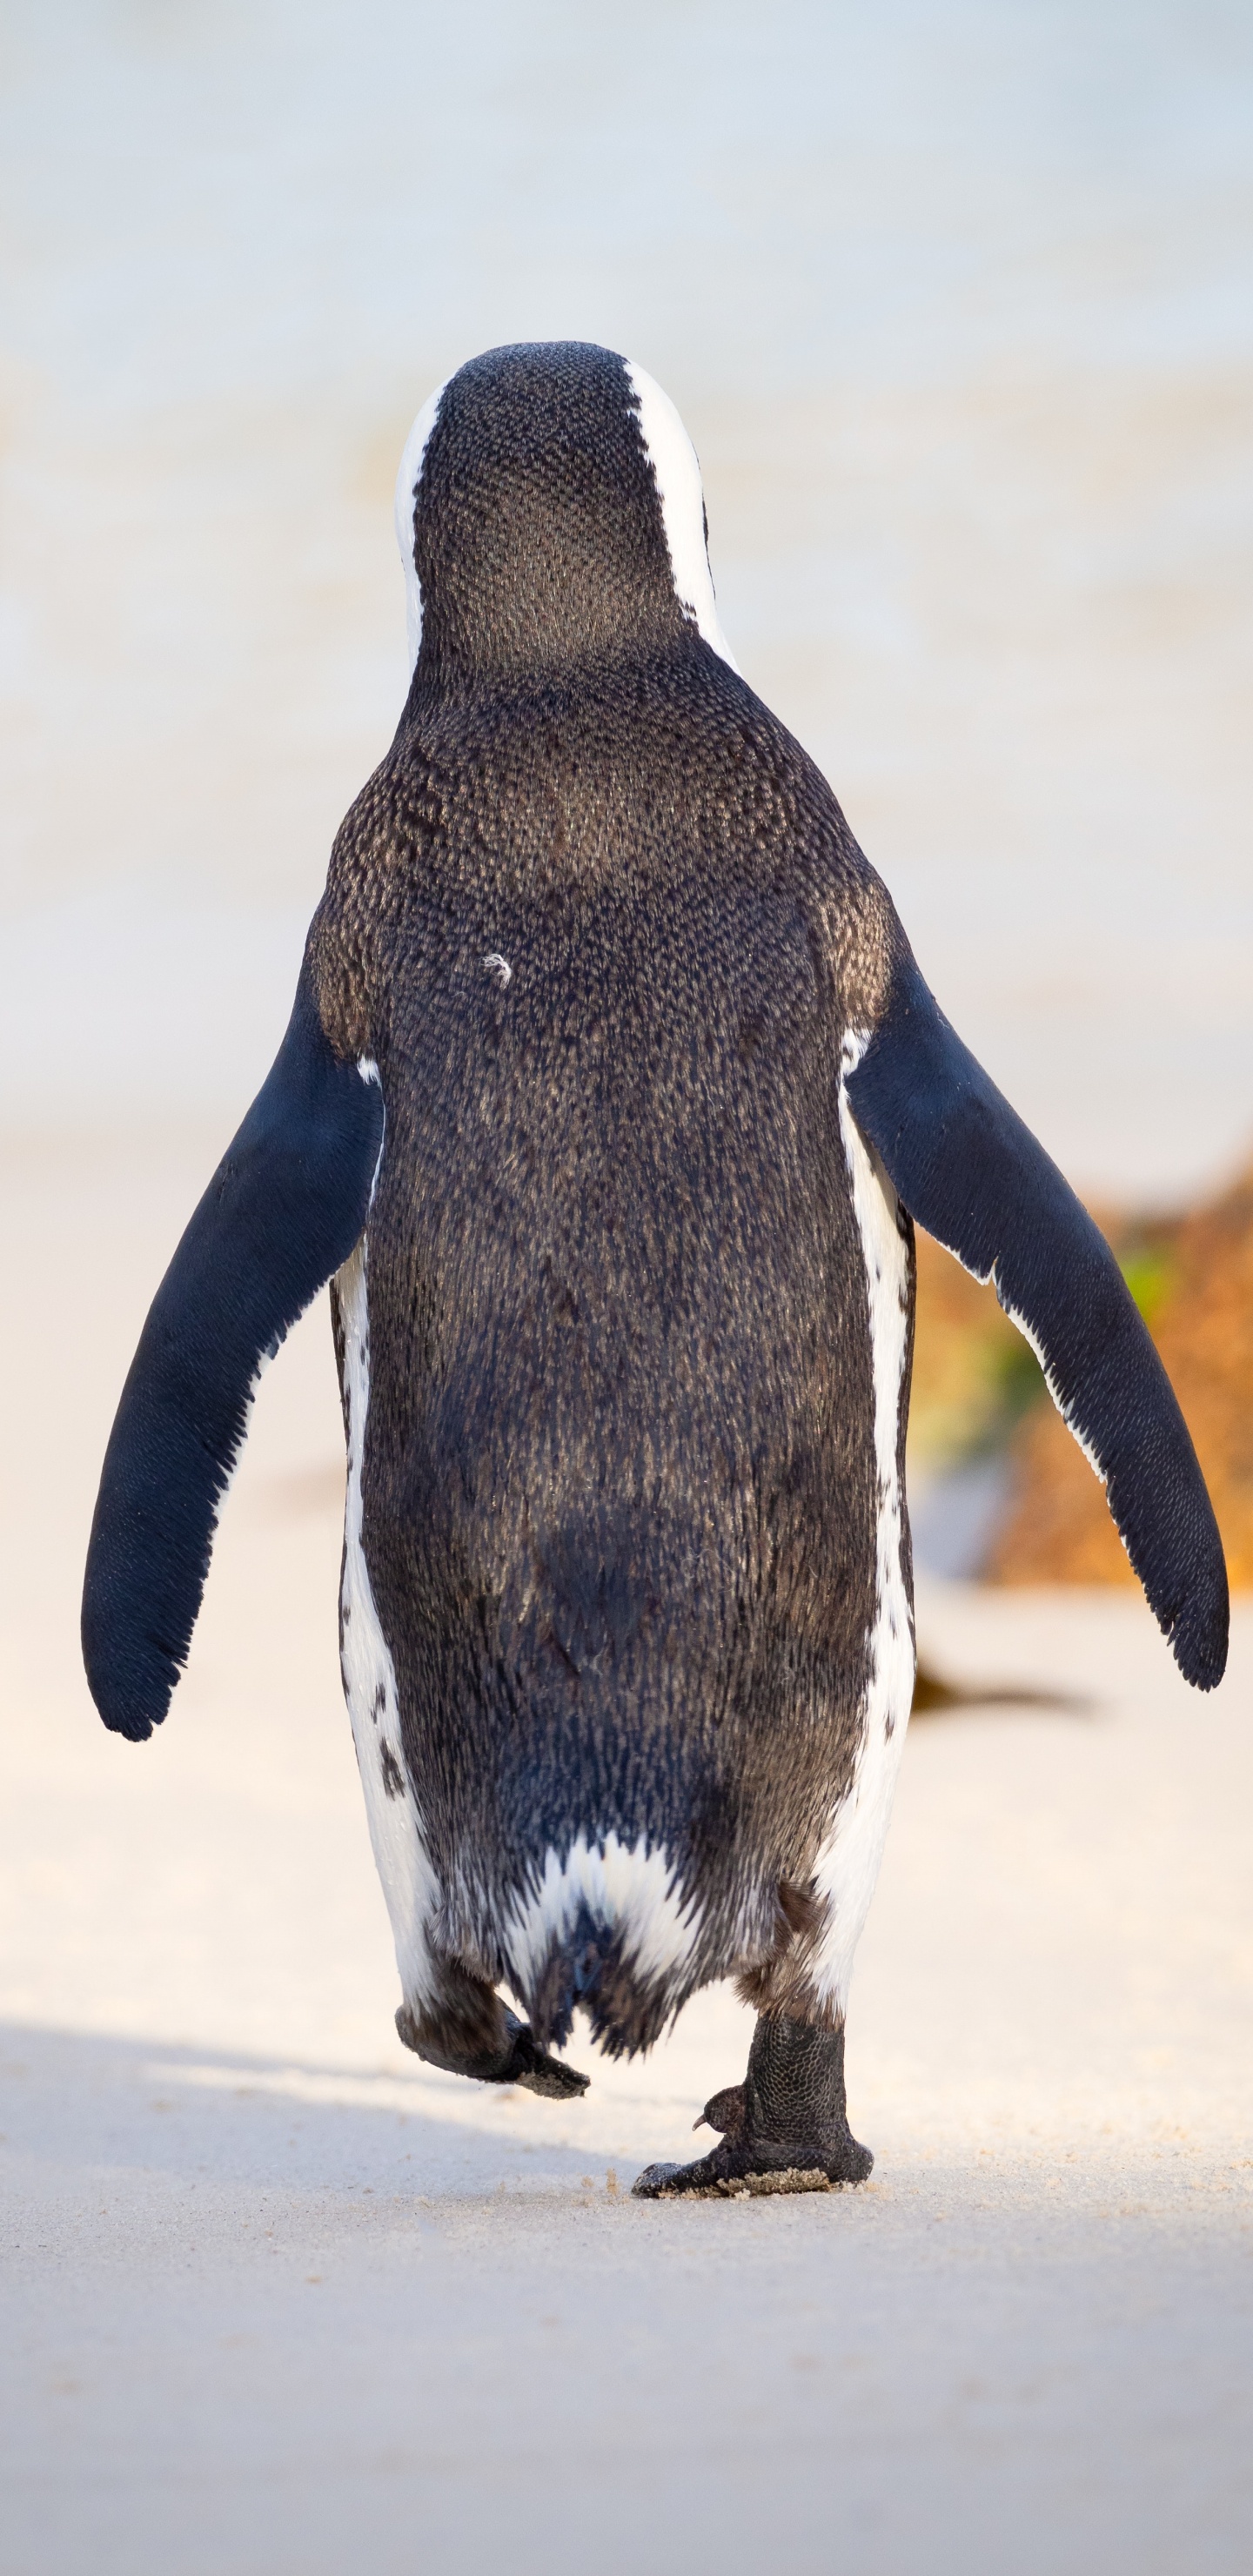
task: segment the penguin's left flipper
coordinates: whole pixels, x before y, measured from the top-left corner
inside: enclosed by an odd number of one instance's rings
[[[994,1280],[1001,1305],[1036,1350],[1054,1401],[1105,1485],[1110,1510],[1146,1596],[1187,1680],[1203,1690],[1214,1688],[1224,1674],[1228,1633],[1228,1584],[1218,1528],[1188,1430],[1168,1378],[1109,1247],[1059,1171],[952,1029],[922,978],[898,925],[887,1001],[871,1030],[846,1042],[844,1087],[853,1118],[909,1212],[981,1281]]]
[[[376,1068],[337,1058],[322,1029],[306,960],[288,1028],[273,1068],[190,1220],[146,1320],[109,1440],[90,1539],[82,1615],[83,1650],[92,1696],[107,1727],[134,1740],[146,1739],[163,1718],[187,1654],[206,1579],[217,1512],[243,1440],[257,1376],[304,1309],[351,1252],[365,1225],[381,1153],[384,1116]]]

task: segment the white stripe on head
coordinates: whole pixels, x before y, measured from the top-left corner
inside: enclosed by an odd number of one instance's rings
[[[641,431],[659,495],[675,591],[681,606],[694,622],[703,638],[733,670],[738,670],[721,629],[707,552],[703,492],[698,458],[676,408],[660,386],[637,364],[624,362],[638,408]]]
[[[398,473],[395,498],[395,527],[405,575],[407,630],[410,677],[417,662],[422,630],[422,592],[414,560],[414,522],[416,493],[420,483],[426,448],[435,425],[447,380],[433,392],[416,417],[406,442]]]

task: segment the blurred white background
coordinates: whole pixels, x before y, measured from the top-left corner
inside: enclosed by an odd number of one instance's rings
[[[480,347],[524,336],[591,336],[641,359],[677,398],[702,455],[723,620],[744,670],[825,767],[951,1015],[1080,1185],[1162,1199],[1225,1174],[1253,1138],[1253,873],[1248,865],[1253,639],[1253,14],[1235,0],[782,0],[770,9],[679,0],[606,8],[338,0],[7,0],[0,17],[0,171],[6,244],[0,358],[5,1012],[0,1017],[0,1122],[28,1137],[191,1120],[220,1145],[274,1053],[335,824],[389,740],[404,693],[403,610],[389,499],[406,426],[432,384]]]

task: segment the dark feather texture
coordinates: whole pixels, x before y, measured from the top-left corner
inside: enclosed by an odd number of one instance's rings
[[[91,1534],[82,1615],[83,1651],[92,1694],[107,1727],[134,1739],[145,1739],[163,1718],[187,1653],[207,1574],[217,1510],[245,1433],[255,1374],[358,1238],[365,1219],[383,1131],[382,1093],[334,1054],[321,1028],[306,973],[302,975],[293,1014],[275,1065],[196,1209],[154,1300],[128,1375],[107,1450]]]
[[[1160,1360],[1105,1240],[1057,1169],[948,1024],[898,933],[890,990],[847,1091],[854,1114],[914,1217],[981,1279],[994,1278],[1000,1303],[1038,1347],[1055,1400],[1105,1480],[1109,1508],[1152,1607],[1186,1678],[1200,1689],[1214,1688],[1226,1667],[1229,1588],[1218,1529],[1189,1433]]]

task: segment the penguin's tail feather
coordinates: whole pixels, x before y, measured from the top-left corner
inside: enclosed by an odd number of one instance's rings
[[[691,1987],[686,1979],[678,1988],[672,1975],[645,1970],[633,1956],[622,1931],[601,1921],[584,1901],[570,1921],[553,1931],[520,1991],[536,2039],[541,2046],[562,2048],[570,2037],[576,2007],[586,2012],[594,2039],[609,2057],[630,2057],[653,2046],[677,2012]]]

